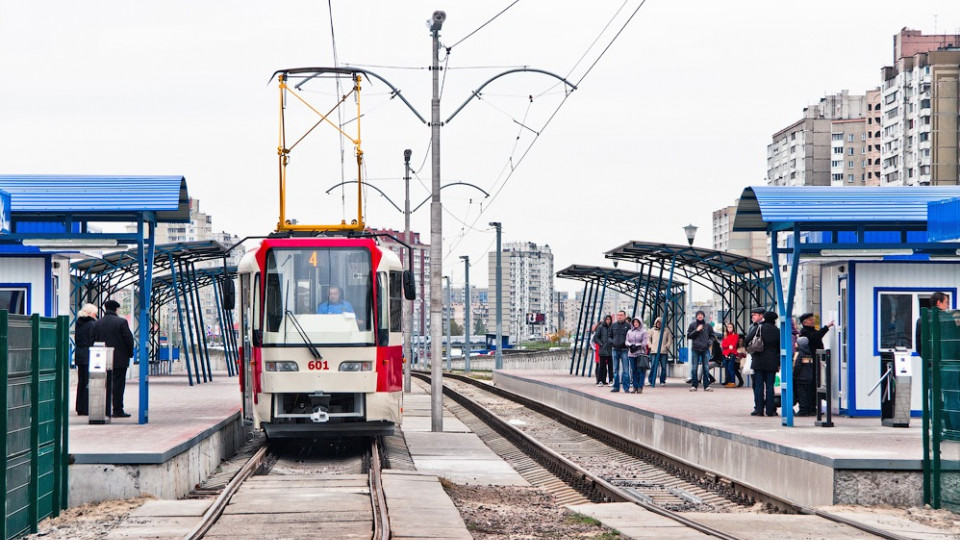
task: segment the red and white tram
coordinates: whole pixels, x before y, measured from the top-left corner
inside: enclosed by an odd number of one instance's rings
[[[246,252],[238,267],[240,283],[241,382],[243,417],[272,438],[351,434],[358,435],[390,433],[401,422],[403,371],[402,334],[402,303],[406,281],[408,297],[414,295],[409,274],[404,275],[399,257],[369,236],[288,236],[263,239],[257,248]]]

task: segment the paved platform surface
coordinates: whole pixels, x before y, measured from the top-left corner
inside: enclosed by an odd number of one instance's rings
[[[431,432],[430,390],[424,383],[414,383],[411,392],[404,395],[404,407],[403,432],[417,471],[432,474],[459,484],[476,485],[494,485],[529,486],[528,482],[507,463],[484,444],[478,436],[445,408],[443,419],[443,432]]]
[[[564,372],[548,371],[503,371],[504,375],[546,383],[631,408],[674,419],[682,424],[698,425],[707,430],[725,432],[729,436],[749,438],[764,446],[775,445],[779,450],[838,469],[922,470],[921,419],[912,419],[910,428],[882,427],[879,418],[853,418],[833,416],[834,428],[824,428],[815,426],[816,417],[796,417],[793,427],[781,426],[782,417],[750,417],[753,406],[752,388],[725,388],[719,385],[712,385],[713,392],[689,392],[690,386],[678,378],[669,378],[665,386],[645,387],[643,394],[612,393],[609,387],[597,387],[594,378],[574,376]]]
[[[147,424],[138,424],[139,385],[137,379],[128,380],[124,397],[126,412],[132,414],[130,418],[112,418],[110,424],[97,425],[89,423],[89,417],[76,415],[72,408],[75,398],[76,385],[71,386],[69,425],[69,451],[77,464],[160,464],[189,448],[238,417],[240,409],[240,396],[237,378],[214,372],[213,382],[189,386],[185,375],[151,376],[149,380],[149,415]]]
[[[766,540],[771,538],[789,540],[867,538],[877,538],[872,535],[847,526],[813,516],[751,513],[727,514],[684,513],[685,517],[744,540]],[[592,504],[568,505],[569,510],[591,517],[620,532],[622,537],[638,539],[700,539],[713,537],[682,525],[678,522],[648,511],[632,503]],[[877,514],[850,514],[841,515],[911,539],[924,540],[954,538],[949,534],[923,525]]]

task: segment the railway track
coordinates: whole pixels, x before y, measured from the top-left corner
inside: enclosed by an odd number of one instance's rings
[[[370,538],[374,540],[385,540],[389,538],[390,525],[381,478],[381,447],[378,438],[362,439],[360,444],[327,441],[313,444],[263,445],[256,450],[223,488],[200,521],[183,539],[190,540],[202,538],[240,540],[259,538]]]
[[[489,424],[490,428],[588,499],[595,502],[632,502],[649,511],[668,518],[708,535],[726,539],[740,538],[683,515],[687,513],[746,513],[758,502],[763,503],[766,512],[815,516],[833,522],[839,528],[849,527],[848,537],[868,535],[893,540],[901,540],[905,537],[819,510],[805,507],[720,476],[691,464],[678,461],[657,451],[571,417],[563,412],[492,386],[460,375],[444,374],[444,393],[458,405]],[[427,374],[415,373],[422,381],[429,381]]]

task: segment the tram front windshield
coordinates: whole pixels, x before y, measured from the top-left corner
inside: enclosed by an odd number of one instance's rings
[[[302,346],[306,342],[323,345],[372,345],[374,341],[372,314],[373,309],[371,256],[368,250],[361,248],[280,248],[269,251],[266,260],[266,285],[264,297],[264,323],[263,346]]]

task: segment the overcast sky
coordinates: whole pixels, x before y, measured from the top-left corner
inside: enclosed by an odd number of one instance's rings
[[[931,33],[959,32],[960,3],[955,0],[755,2],[648,0],[592,70],[586,72],[640,2],[521,1],[471,37],[457,43],[512,2],[332,1],[332,22],[338,64],[362,65],[394,83],[426,119],[430,111],[430,38],[426,22],[435,9],[448,13],[440,41],[449,48],[441,108],[444,120],[485,80],[507,69],[528,65],[582,82],[567,99],[556,80],[542,75],[509,75],[492,84],[442,130],[442,179],[476,184],[496,197],[461,186],[444,189],[444,272],[463,283],[462,254],[474,260],[471,283],[486,284],[486,255],[495,237],[486,223],[503,221],[504,241],[529,241],[552,246],[557,271],[573,263],[608,265],[602,253],[629,240],[682,243],[687,222],[701,227],[695,245],[711,247],[711,211],[731,204],[746,186],[763,183],[770,135],[800,118],[803,107],[844,88],[856,94],[880,84],[880,68],[892,63],[892,36],[905,26]],[[96,174],[173,174],[186,176],[190,193],[213,218],[215,228],[243,236],[269,233],[278,222],[277,91],[269,76],[279,68],[335,65],[327,1],[1,1],[0,6],[0,169],[1,173]],[[410,186],[414,205],[430,195],[429,130],[379,83],[365,82],[361,96],[363,145],[368,179],[403,207],[403,149],[412,148],[416,177]],[[288,216],[309,223],[334,223],[355,217],[354,189],[324,193],[332,185],[357,177],[352,146],[346,141],[342,168],[339,138],[323,125],[294,150],[290,167]],[[370,189],[365,213],[369,226],[403,229],[403,215]],[[338,92],[333,81],[317,81],[301,95],[320,111],[332,109]],[[287,109],[293,141],[317,118],[293,101]],[[413,229],[429,241],[429,204],[412,216]],[[351,100],[340,118],[353,119],[357,106]],[[576,283],[557,280],[559,290],[580,289]]]

